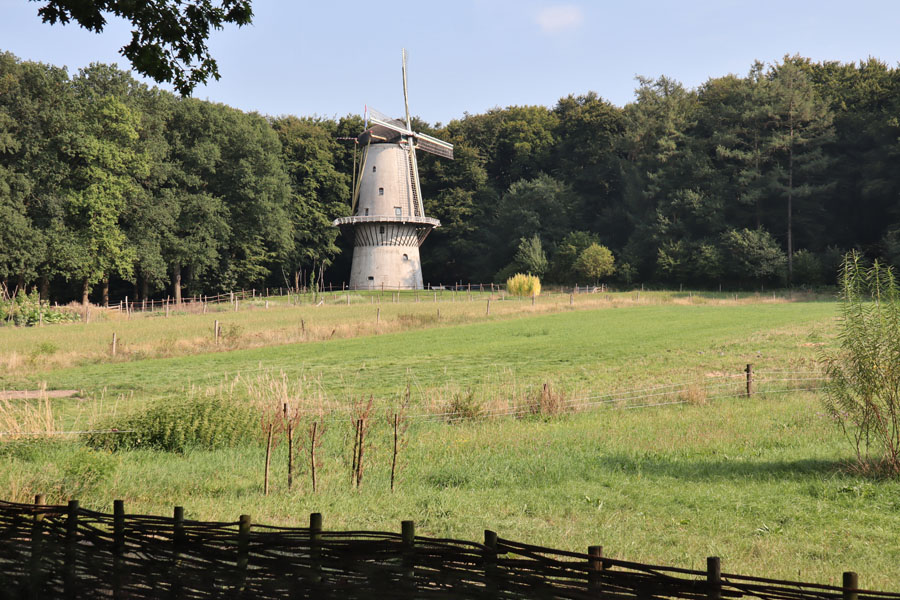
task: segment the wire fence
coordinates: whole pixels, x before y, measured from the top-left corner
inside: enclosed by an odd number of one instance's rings
[[[725,573],[718,558],[708,557],[705,571],[605,558],[601,546],[590,546],[585,554],[542,547],[501,538],[487,530],[482,542],[416,536],[413,521],[403,521],[400,533],[369,531],[325,531],[320,513],[310,515],[310,527],[298,528],[255,525],[247,514],[232,522],[186,521],[182,507],[176,507],[172,517],[126,514],[123,501],[115,500],[113,514],[86,510],[73,500],[67,506],[45,506],[38,497],[35,504],[0,503],[0,598],[160,598],[181,599],[232,598],[276,599],[293,598],[451,597],[455,598],[622,599],[657,599],[713,600],[751,598],[766,600],[897,600],[900,594],[859,589],[858,576],[853,572],[843,573],[842,587]]]
[[[617,390],[605,393],[589,392],[561,399],[550,408],[541,404],[540,392],[509,401],[505,407],[489,408],[463,412],[459,410],[436,410],[413,412],[408,410],[402,417],[414,422],[429,422],[440,421],[452,423],[471,420],[481,420],[506,417],[519,418],[536,414],[543,415],[579,412],[604,407],[615,407],[623,409],[640,409],[674,405],[699,404],[716,401],[814,391],[818,390],[825,381],[825,375],[816,371],[753,370],[749,364],[742,374],[718,374],[700,381],[694,380],[628,390]],[[107,428],[103,429],[28,431],[0,431],[0,440],[23,436],[57,436],[99,434],[114,435],[135,433],[130,429]],[[323,423],[344,422],[352,415],[353,408],[349,403],[343,406],[331,406],[327,413],[317,410],[300,411],[301,416]],[[260,367],[228,374],[234,378],[253,373],[269,373],[272,369]],[[96,414],[94,418],[98,419],[104,416]]]

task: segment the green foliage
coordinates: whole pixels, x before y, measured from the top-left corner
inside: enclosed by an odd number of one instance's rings
[[[258,437],[258,413],[248,403],[241,403],[230,397],[218,395],[172,402],[166,400],[160,401],[140,413],[121,419],[111,419],[98,424],[97,429],[116,429],[126,432],[117,435],[89,434],[85,443],[94,448],[118,451],[139,448],[148,448],[172,452],[183,452],[189,448],[211,449],[227,447],[251,442]]]
[[[421,252],[428,282],[504,280],[517,271],[532,272],[551,282],[577,283],[576,259],[591,243],[604,244],[618,259],[620,281],[711,286],[790,281],[806,285],[829,284],[844,249],[855,247],[897,263],[900,183],[891,158],[900,153],[900,70],[873,59],[851,64],[814,62],[795,55],[768,66],[755,62],[744,76],[713,77],[693,91],[671,78],[640,79],[633,102],[620,109],[591,92],[561,98],[554,107],[513,106],[462,117],[439,129],[417,119],[416,128],[454,143],[455,161],[421,153],[419,165],[426,213],[442,220]],[[360,117],[266,117],[149,88],[113,66],[92,65],[70,79],[65,70],[0,54],[0,285],[71,295],[74,281],[86,296],[96,282],[108,282],[114,294],[144,297],[158,293],[211,294],[235,288],[279,287],[324,278],[336,283],[346,279],[348,245],[330,222],[347,212],[354,146],[336,141],[360,133],[363,123]],[[244,3],[201,3],[196,16],[210,23]],[[166,3],[138,12],[151,20]],[[64,15],[72,2],[52,3]],[[815,257],[821,260],[823,276],[815,275]],[[194,27],[190,18],[178,26],[186,31]]]
[[[516,269],[520,269],[537,277],[543,276],[549,265],[546,255],[543,249],[540,237],[536,234],[529,238],[521,238],[513,263]]]
[[[726,252],[725,268],[725,274],[733,280],[738,281],[749,279],[755,281],[772,281],[781,276],[786,260],[784,252],[780,250],[776,242],[767,231],[760,229],[754,230],[744,229],[739,231],[731,230],[722,235],[722,244]]]
[[[14,298],[0,298],[0,325],[27,326],[34,326],[41,323],[48,324],[76,321],[80,319],[80,314],[70,311],[64,311],[52,308],[47,302],[40,300],[37,290],[33,290],[28,294],[20,289]]]
[[[197,84],[206,83],[209,77],[219,80],[217,63],[208,51],[207,40],[212,30],[221,29],[224,24],[232,23],[242,26],[250,23],[253,15],[250,0],[204,0],[186,5],[176,2],[135,3],[124,0],[49,0],[37,12],[43,21],[50,24],[75,22],[87,29],[98,33],[103,31],[106,24],[104,13],[111,13],[128,21],[133,26],[131,42],[119,49],[136,71],[159,82],[171,82],[181,95],[189,95]]]
[[[859,468],[865,472],[885,473],[895,477],[900,475],[900,290],[892,269],[876,262],[869,269],[862,265],[858,253],[849,253],[845,259],[841,275],[842,306],[839,327],[840,349],[825,354],[824,362],[827,375],[825,407],[855,445]]]
[[[793,282],[797,284],[813,286],[820,285],[824,282],[822,261],[817,255],[807,250],[803,249],[796,252],[793,259]]]
[[[615,271],[614,258],[611,251],[607,247],[593,243],[580,253],[574,267],[576,271],[591,280],[597,281],[602,278],[612,275]]]
[[[541,289],[540,279],[536,275],[517,273],[506,281],[506,286],[507,292],[511,295],[521,297],[527,297],[540,295]]]

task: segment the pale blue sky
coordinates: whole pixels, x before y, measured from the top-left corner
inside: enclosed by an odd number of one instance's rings
[[[895,66],[900,60],[900,3],[889,1],[770,1],[741,2],[732,0],[632,1],[458,0],[450,2],[254,0],[254,25],[240,29],[233,27],[214,33],[210,46],[219,63],[222,80],[197,89],[194,95],[260,113],[335,116],[361,112],[365,103],[396,117],[403,113],[400,67],[400,47],[409,49],[410,110],[430,122],[441,122],[498,106],[537,104],[552,106],[562,96],[593,91],[620,106],[632,100],[636,75],[668,75],[693,88],[712,76],[746,72],[755,58],[769,63],[794,52],[818,60],[854,61],[873,56]],[[0,48],[22,58],[68,66],[71,73],[93,61],[128,64],[117,52],[130,39],[127,27],[115,21],[100,36],[73,26],[45,26],[35,14],[41,4],[22,0],[0,0]]]

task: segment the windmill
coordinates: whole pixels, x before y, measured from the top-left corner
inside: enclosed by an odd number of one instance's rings
[[[423,285],[419,248],[431,231],[440,225],[439,220],[424,215],[416,156],[416,149],[449,159],[453,159],[453,145],[412,130],[407,91],[407,56],[405,48],[402,53],[402,66],[405,121],[394,119],[371,109],[366,109],[366,129],[356,139],[356,147],[360,150],[359,159],[354,161],[351,209],[353,216],[336,219],[334,223],[354,244],[350,280],[350,289],[421,289]]]

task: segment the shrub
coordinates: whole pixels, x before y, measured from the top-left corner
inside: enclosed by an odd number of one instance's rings
[[[540,279],[534,275],[527,275],[519,273],[508,279],[506,283],[508,294],[516,296],[525,296],[540,295],[541,289]]]
[[[468,389],[464,391],[457,391],[453,393],[447,406],[446,412],[449,413],[448,420],[473,419],[479,417],[483,414],[484,409],[474,390]]]
[[[846,256],[841,274],[841,290],[842,302],[839,326],[840,349],[825,354],[823,360],[827,377],[825,385],[825,408],[835,419],[855,446],[858,465],[862,471],[900,475],[900,290],[891,268],[875,262],[869,269],[862,265],[860,256],[854,252]],[[870,451],[878,452],[877,456],[870,456]]]
[[[38,324],[42,321],[46,324],[51,324],[78,320],[82,317],[76,312],[63,311],[52,307],[46,302],[41,300],[36,289],[26,295],[24,290],[20,290],[15,296],[7,298],[0,297],[0,325],[9,324],[19,326],[33,326]]]
[[[823,269],[822,262],[817,255],[807,250],[803,249],[794,253],[793,258],[793,282],[797,284],[814,286],[823,284]]]
[[[596,243],[593,243],[582,251],[575,263],[575,270],[586,277],[595,281],[607,276],[611,275],[615,272],[614,257],[609,249]]]
[[[88,435],[87,442],[88,446],[116,451],[137,448],[148,448],[174,452],[183,452],[189,448],[212,449],[233,446],[258,440],[259,414],[252,405],[240,403],[231,397],[212,396],[176,403],[160,401],[142,413],[121,419],[99,423],[96,429],[119,429],[127,432],[110,435],[101,433]]]

